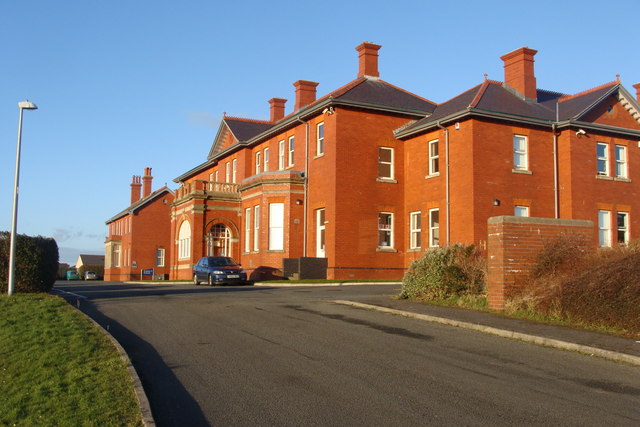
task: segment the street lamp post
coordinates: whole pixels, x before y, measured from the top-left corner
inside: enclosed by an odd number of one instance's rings
[[[27,100],[18,103],[19,111],[18,134],[17,140],[14,190],[12,220],[10,242],[10,253],[8,279],[8,295],[11,296],[14,290],[15,274],[15,264],[16,240],[18,205],[19,183],[19,174],[21,147],[22,122],[23,110],[33,110],[38,109],[36,105],[29,101]]]

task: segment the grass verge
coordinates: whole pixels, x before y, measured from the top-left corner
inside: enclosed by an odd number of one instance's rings
[[[131,381],[124,362],[107,337],[80,313],[59,298],[44,294],[16,294],[11,297],[0,295],[0,425],[64,425],[93,426],[116,425],[136,426],[143,425]]]

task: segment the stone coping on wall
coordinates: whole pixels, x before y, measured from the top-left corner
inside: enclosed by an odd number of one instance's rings
[[[593,227],[593,221],[587,220],[565,219],[534,217],[508,216],[495,216],[488,218],[488,224],[494,224],[507,222],[510,223],[536,224],[547,225],[551,225],[573,227]]]

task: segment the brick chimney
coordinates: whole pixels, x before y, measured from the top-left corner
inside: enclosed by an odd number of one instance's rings
[[[634,84],[633,86],[636,90],[636,97],[639,103],[640,103],[640,83],[636,83],[638,84]]]
[[[142,196],[143,198],[148,196],[151,194],[152,184],[151,168],[148,167],[144,169],[144,176],[142,177],[143,185],[143,192]]]
[[[296,97],[294,109],[296,111],[303,107],[308,105],[312,103],[316,100],[316,88],[319,84],[316,82],[301,80],[299,80],[292,84],[295,86],[295,93]]]
[[[141,188],[142,186],[141,181],[141,177],[139,176],[134,176],[136,175],[132,176],[132,183],[130,184],[131,188],[131,204],[133,204],[139,200],[140,200],[141,196]]]
[[[522,47],[501,57],[504,63],[504,72],[505,74],[504,83],[517,91],[526,98],[531,99],[537,99],[537,91],[536,80],[534,72],[534,57],[537,51],[526,47]]]
[[[358,54],[359,60],[359,67],[358,78],[365,76],[374,77],[380,77],[378,69],[378,51],[382,46],[371,43],[365,41],[355,48],[360,53]]]
[[[285,113],[285,104],[287,101],[286,99],[278,98],[273,98],[268,101],[270,104],[270,122],[274,123],[280,120],[284,117]],[[315,94],[314,97],[315,99]]]

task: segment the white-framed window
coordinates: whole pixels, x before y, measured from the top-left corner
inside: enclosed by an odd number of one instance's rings
[[[604,143],[597,143],[596,147],[597,165],[597,175],[602,176],[609,176],[609,172],[608,149],[608,144]]]
[[[268,172],[269,170],[269,148],[265,148],[264,151],[264,172]]]
[[[283,170],[285,166],[285,140],[281,140],[280,142],[279,140],[278,160],[278,170]]]
[[[261,172],[261,157],[262,153],[261,151],[257,151],[255,154],[255,174],[260,174]]]
[[[245,208],[245,229],[244,244],[244,248],[245,252],[250,252],[251,248],[251,230],[252,226],[251,217],[251,208]]]
[[[625,245],[629,243],[629,214],[626,212],[617,212],[617,240],[618,244]]]
[[[317,124],[316,140],[316,155],[320,156],[324,154],[324,122],[322,122]]]
[[[519,170],[528,170],[528,142],[526,136],[518,135],[513,135],[513,145],[514,169]]]
[[[214,178],[215,182],[219,182],[219,172],[217,169],[214,174]]]
[[[284,250],[284,203],[269,203],[269,241],[268,246],[269,250]]]
[[[627,165],[627,147],[622,145],[615,145],[615,169],[616,177],[621,178],[628,178]]]
[[[120,268],[120,249],[121,249],[119,244],[115,244],[112,248],[112,266],[116,268]]]
[[[440,224],[439,215],[439,209],[429,209],[429,247],[438,247],[440,242],[439,235],[440,227],[439,222]]]
[[[237,159],[233,159],[232,162],[232,182],[235,183],[237,182]]]
[[[611,212],[606,210],[598,210],[598,227],[599,231],[598,235],[599,239],[599,246],[604,247],[611,247]]]
[[[191,229],[189,221],[183,221],[180,227],[178,235],[178,259],[187,259],[190,257],[191,235]]]
[[[421,247],[421,211],[410,212],[410,249],[417,249]]]
[[[529,217],[529,207],[527,206],[516,205],[514,208],[514,216],[523,217]]]
[[[429,142],[428,146],[429,156],[429,175],[434,175],[439,173],[439,140],[434,140]]]
[[[325,243],[325,232],[326,228],[325,221],[325,208],[316,209],[316,257],[322,258],[326,256]]]
[[[385,147],[378,147],[378,178],[383,179],[394,179],[394,152],[393,148]]]
[[[225,182],[229,183],[230,182],[231,172],[231,167],[230,162],[226,162],[225,167]]]
[[[163,248],[157,248],[156,251],[156,267],[164,267],[165,265],[165,249]]]
[[[393,213],[385,212],[380,212],[378,215],[378,248],[393,248]]]
[[[261,206],[258,205],[254,206],[254,216],[253,225],[254,229],[253,244],[253,249],[255,252],[259,251],[260,225],[260,207]]]
[[[296,137],[292,136],[288,138],[288,166],[290,167],[294,165],[294,158],[295,142],[295,138]]]

